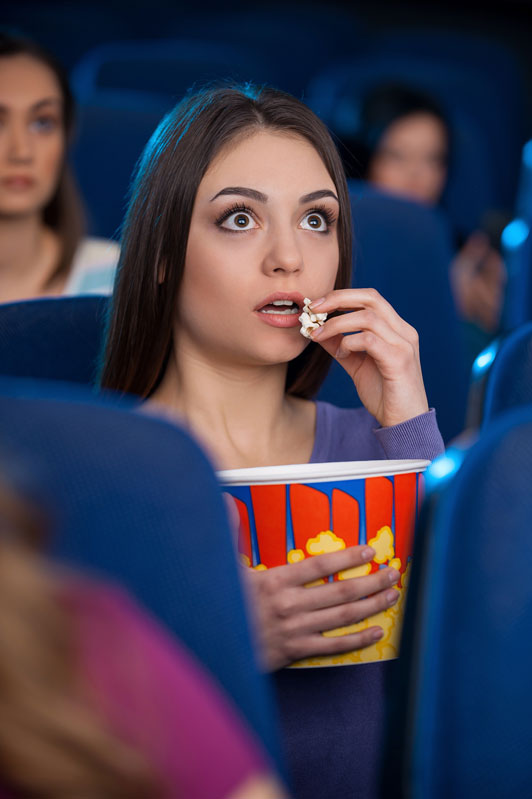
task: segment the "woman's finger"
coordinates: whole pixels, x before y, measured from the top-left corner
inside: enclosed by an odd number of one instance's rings
[[[377,291],[371,288],[364,289],[344,289],[330,291],[324,298],[312,302],[310,306],[312,311],[321,313],[325,312],[329,314],[335,311],[352,311],[368,309],[376,311],[380,315],[385,317],[389,323],[400,335],[403,330],[403,335],[407,338],[415,331],[396,311],[390,303]]]
[[[354,334],[365,330],[369,330],[391,345],[402,346],[406,343],[410,348],[415,357],[418,351],[418,344],[417,333],[409,335],[408,339],[403,335],[407,332],[403,327],[400,333],[390,324],[388,319],[384,318],[375,311],[370,309],[348,313],[328,319],[325,323],[311,333],[312,340],[322,342],[336,335]]]
[[[398,582],[400,575],[396,569],[386,568],[367,575],[354,575],[348,579],[344,579],[315,586],[308,586],[299,588],[294,599],[294,605],[297,611],[304,612],[313,611],[337,606],[350,604],[368,596],[387,590]],[[365,567],[357,567],[361,570]]]
[[[396,603],[400,595],[398,591],[388,586],[386,590],[353,602],[297,615],[292,619],[293,625],[298,628],[293,630],[294,635],[305,633],[323,632],[355,624],[391,607]]]
[[[290,663],[308,656],[311,652],[313,656],[334,655],[365,648],[377,642],[383,637],[384,632],[380,626],[373,626],[360,631],[342,636],[324,636],[318,633],[304,636],[292,641],[287,653]]]
[[[366,564],[374,558],[376,552],[372,547],[361,545],[363,546],[351,546],[337,552],[318,555],[304,559],[298,562],[277,567],[273,570],[269,570],[270,574],[275,573],[276,582],[285,586],[302,586],[314,581],[325,578],[338,572]],[[261,577],[268,572],[256,572],[257,577]]]

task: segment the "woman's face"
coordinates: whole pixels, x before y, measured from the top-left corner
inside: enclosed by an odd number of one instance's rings
[[[299,333],[299,318],[305,296],[315,300],[333,289],[339,262],[337,227],[339,205],[335,186],[318,153],[305,139],[265,129],[232,142],[214,159],[199,186],[192,214],[180,303],[180,347],[189,339],[195,348],[227,363],[268,364],[287,362],[301,353],[307,343]]]
[[[383,135],[369,167],[368,178],[370,182],[387,191],[430,205],[437,205],[443,191],[447,176],[447,168],[446,164],[448,148],[447,134],[443,123],[434,115],[427,113],[415,113],[402,118],[392,123]]]
[[[18,217],[40,213],[54,194],[62,165],[65,146],[65,137],[63,123],[63,100],[61,90],[54,73],[43,63],[26,54],[0,58],[0,217]]]

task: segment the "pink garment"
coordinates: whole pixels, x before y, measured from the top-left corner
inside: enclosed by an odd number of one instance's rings
[[[75,622],[83,671],[90,691],[90,698],[103,713],[113,731],[140,750],[168,787],[165,799],[221,799],[252,775],[270,771],[271,767],[229,701],[191,656],[120,589],[80,580],[66,590],[65,600]]]

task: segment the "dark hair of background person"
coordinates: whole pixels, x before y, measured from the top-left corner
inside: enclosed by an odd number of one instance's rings
[[[66,609],[60,599],[60,582],[47,568],[40,553],[46,528],[45,518],[35,507],[26,503],[0,477],[0,789],[16,797],[38,797],[42,799],[68,799],[74,796],[96,799],[103,797],[127,797],[131,799],[155,799],[162,794],[142,755],[115,737],[85,700],[83,686],[78,684],[79,676],[73,644],[74,632]]]
[[[365,179],[372,159],[384,134],[392,124],[406,117],[419,114],[429,114],[440,121],[447,134],[447,162],[449,162],[451,153],[451,125],[444,111],[437,101],[426,93],[401,83],[388,83],[377,85],[362,98],[358,128],[350,135],[345,134],[340,137],[340,151],[348,178]]]
[[[42,214],[44,224],[55,232],[60,242],[60,257],[55,269],[47,283],[51,283],[59,277],[67,274],[71,266],[75,252],[84,233],[85,219],[81,198],[67,160],[68,144],[72,136],[75,118],[75,103],[70,87],[66,71],[54,56],[35,42],[25,37],[11,34],[5,30],[0,32],[0,58],[8,58],[18,56],[27,56],[41,63],[52,71],[60,87],[63,103],[62,117],[66,143],[62,166],[56,190],[43,210]]]
[[[310,142],[320,156],[336,187],[340,206],[338,225],[339,259],[336,289],[350,286],[352,236],[350,206],[345,175],[337,149],[326,127],[307,106],[287,93],[268,87],[240,86],[216,84],[189,95],[164,118],[149,141],[139,162],[125,219],[120,259],[110,312],[101,378],[103,387],[148,397],[161,381],[171,351],[173,327],[177,319],[179,293],[185,266],[186,249],[193,207],[199,185],[213,159],[231,142],[263,129],[299,136]],[[328,370],[331,357],[312,342],[300,356],[289,364],[286,385],[288,393],[308,398],[316,393]]]

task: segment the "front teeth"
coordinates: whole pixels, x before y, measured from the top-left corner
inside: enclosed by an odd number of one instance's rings
[[[260,311],[261,313],[279,315],[294,315],[299,313],[299,309],[297,308],[276,311],[263,309]],[[272,303],[275,304],[277,303]]]

